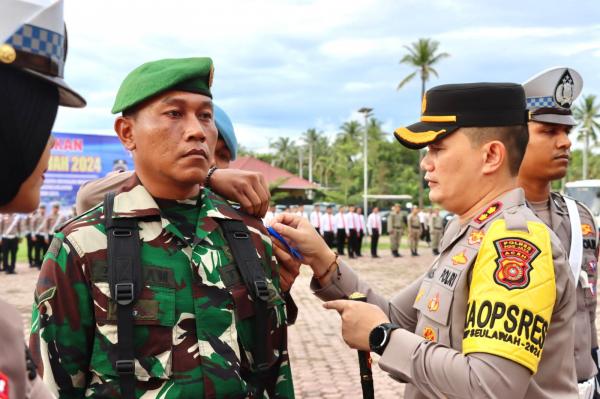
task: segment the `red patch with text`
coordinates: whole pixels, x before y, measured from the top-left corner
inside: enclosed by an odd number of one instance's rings
[[[0,372],[0,399],[9,399],[9,382],[8,377],[4,374]]]
[[[487,208],[487,209],[474,219],[474,221],[478,223],[482,223],[484,222],[494,215],[499,212],[502,207],[502,203],[500,202],[496,202],[492,204]]]
[[[496,260],[497,267],[494,273],[494,279],[497,284],[501,285],[510,290],[515,289],[521,289],[527,287],[530,281],[530,273],[532,269],[532,262],[541,252],[539,248],[532,243],[524,239],[516,238],[505,238],[494,241],[494,245],[498,256]]]

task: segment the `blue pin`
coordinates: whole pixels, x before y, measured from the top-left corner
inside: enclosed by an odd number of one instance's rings
[[[267,227],[267,231],[274,237],[284,245],[288,252],[292,254],[292,256],[299,260],[303,260],[302,256],[298,250],[290,246],[283,236],[282,236],[272,227]]]

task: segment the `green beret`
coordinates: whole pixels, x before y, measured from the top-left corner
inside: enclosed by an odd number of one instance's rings
[[[199,57],[195,58],[175,59],[164,59],[143,64],[129,73],[122,83],[117,94],[112,110],[113,114],[121,112],[167,90],[178,90],[196,93],[212,97],[210,89],[214,71],[212,60],[207,57]]]

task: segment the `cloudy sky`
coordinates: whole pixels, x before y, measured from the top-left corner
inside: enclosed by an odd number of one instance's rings
[[[67,82],[81,92],[89,103],[85,110],[61,108],[54,131],[111,134],[113,121],[110,109],[120,83],[129,71],[146,61],[169,57],[210,56],[215,62],[214,99],[232,117],[240,143],[249,149],[264,150],[270,141],[280,136],[297,137],[308,128],[317,128],[332,136],[344,121],[359,118],[355,110],[365,106],[374,108],[374,114],[390,133],[397,126],[417,121],[420,108],[418,80],[397,91],[397,83],[413,70],[399,63],[407,45],[421,37],[428,37],[440,41],[440,50],[452,54],[437,66],[440,76],[430,81],[429,86],[447,83],[486,81],[520,82],[549,66],[568,65],[581,72],[585,82],[584,93],[600,93],[600,2],[596,0],[563,1],[395,0],[233,0],[112,1],[65,0],[65,16],[69,32],[69,55],[66,71]]]

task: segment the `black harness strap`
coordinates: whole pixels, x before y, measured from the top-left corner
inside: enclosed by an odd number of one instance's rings
[[[265,379],[269,370],[270,359],[273,355],[267,352],[267,342],[269,334],[268,327],[268,305],[269,293],[265,273],[262,267],[248,229],[246,225],[241,221],[229,219],[220,219],[219,223],[231,250],[241,276],[254,302],[256,318],[255,329],[256,336],[255,349],[253,353],[254,361],[258,376],[257,397],[262,397]]]
[[[135,399],[135,366],[134,343],[134,324],[133,305],[142,290],[142,282],[140,254],[141,249],[140,245],[139,232],[136,218],[123,218],[113,219],[113,209],[115,193],[111,192],[105,195],[104,204],[105,226],[107,237],[107,245],[108,279],[111,297],[117,304],[118,357],[114,366],[119,376],[121,392],[121,397],[125,399]]]

